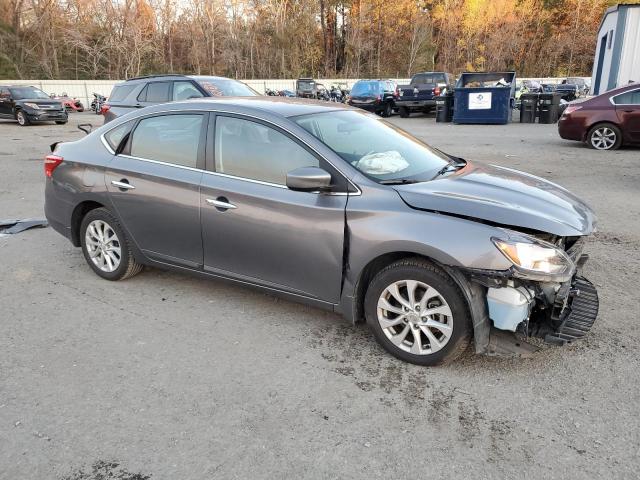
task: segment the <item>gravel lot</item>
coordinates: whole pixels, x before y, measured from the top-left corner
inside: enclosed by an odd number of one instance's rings
[[[640,276],[640,150],[598,152],[558,138],[555,125],[459,126],[435,123],[433,118],[417,116],[392,121],[454,155],[522,169],[560,183],[586,199],[599,215],[599,231],[586,249],[591,256],[585,274],[600,287],[601,313],[591,334],[576,345],[537,352],[532,359],[497,359],[468,354],[455,365],[430,369],[404,364],[381,351],[365,326],[352,327],[337,316],[225,283],[154,270],[124,282],[110,283],[99,279],[86,265],[80,251],[48,227],[0,239],[0,479],[227,479],[470,478],[549,478],[637,478],[640,465],[640,337],[638,326]],[[43,157],[52,141],[80,138],[76,123],[89,120],[101,125],[101,117],[73,113],[68,126],[42,125],[25,128],[0,120],[0,219],[43,217]]]

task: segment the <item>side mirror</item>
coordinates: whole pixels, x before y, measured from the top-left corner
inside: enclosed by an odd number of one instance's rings
[[[331,175],[324,170],[318,167],[301,167],[288,172],[286,176],[286,185],[290,190],[307,192],[327,190],[329,188],[331,181]]]

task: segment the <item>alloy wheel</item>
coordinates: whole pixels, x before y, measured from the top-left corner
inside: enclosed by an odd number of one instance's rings
[[[114,271],[119,267],[122,256],[121,245],[116,233],[112,227],[103,220],[93,220],[87,227],[85,235],[85,243],[88,254],[95,266],[102,271],[109,273]]]
[[[382,330],[389,340],[400,349],[416,355],[430,355],[440,350],[450,341],[453,331],[453,318],[451,310],[443,296],[434,288],[422,282],[414,280],[401,280],[393,283],[384,289],[379,298],[377,306],[377,319]]]
[[[615,144],[617,139],[616,136],[616,132],[608,127],[604,126],[598,128],[594,130],[591,136],[591,142],[592,146],[596,149],[605,150],[611,149]]]
[[[23,112],[21,110],[17,115],[17,120],[19,124],[19,125],[24,126],[26,122],[26,118]]]

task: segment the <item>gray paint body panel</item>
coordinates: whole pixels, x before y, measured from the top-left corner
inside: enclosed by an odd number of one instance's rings
[[[83,201],[99,202],[116,213],[133,240],[135,253],[143,263],[172,266],[254,285],[312,304],[336,309],[352,319],[356,284],[366,266],[379,256],[396,252],[424,255],[446,266],[507,271],[511,265],[492,243],[490,237],[502,234],[502,229],[472,218],[564,235],[587,235],[593,228],[594,215],[584,203],[564,189],[536,177],[501,168],[470,164],[465,170],[431,182],[402,186],[380,185],[367,178],[286,116],[339,109],[335,104],[276,100],[198,100],[155,106],[129,113],[76,142],[59,144],[55,153],[66,159],[46,182],[46,217],[55,228],[70,239],[73,211]],[[135,117],[161,112],[186,110],[219,111],[241,114],[279,125],[328,162],[359,188],[355,193],[339,195],[299,192],[201,171],[169,166],[118,156],[114,159],[99,137],[108,130]],[[206,203],[206,199],[224,197],[238,209],[220,211]],[[127,177],[137,188],[123,192],[109,184]]]

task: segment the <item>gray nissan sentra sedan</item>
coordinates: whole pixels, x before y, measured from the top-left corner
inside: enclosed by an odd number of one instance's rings
[[[335,104],[277,98],[190,100],[159,105],[132,112],[74,142],[56,143],[45,160],[46,188],[46,216],[52,226],[82,251],[90,268],[105,280],[123,280],[140,272],[143,265],[171,268],[234,281],[342,314],[353,323],[365,319],[379,343],[394,356],[415,364],[432,365],[456,359],[472,340],[478,354],[524,354],[544,343],[563,345],[585,335],[597,317],[598,299],[594,286],[581,275],[584,240],[594,231],[595,215],[585,203],[560,186],[522,172],[453,157],[431,147],[370,113]]]

